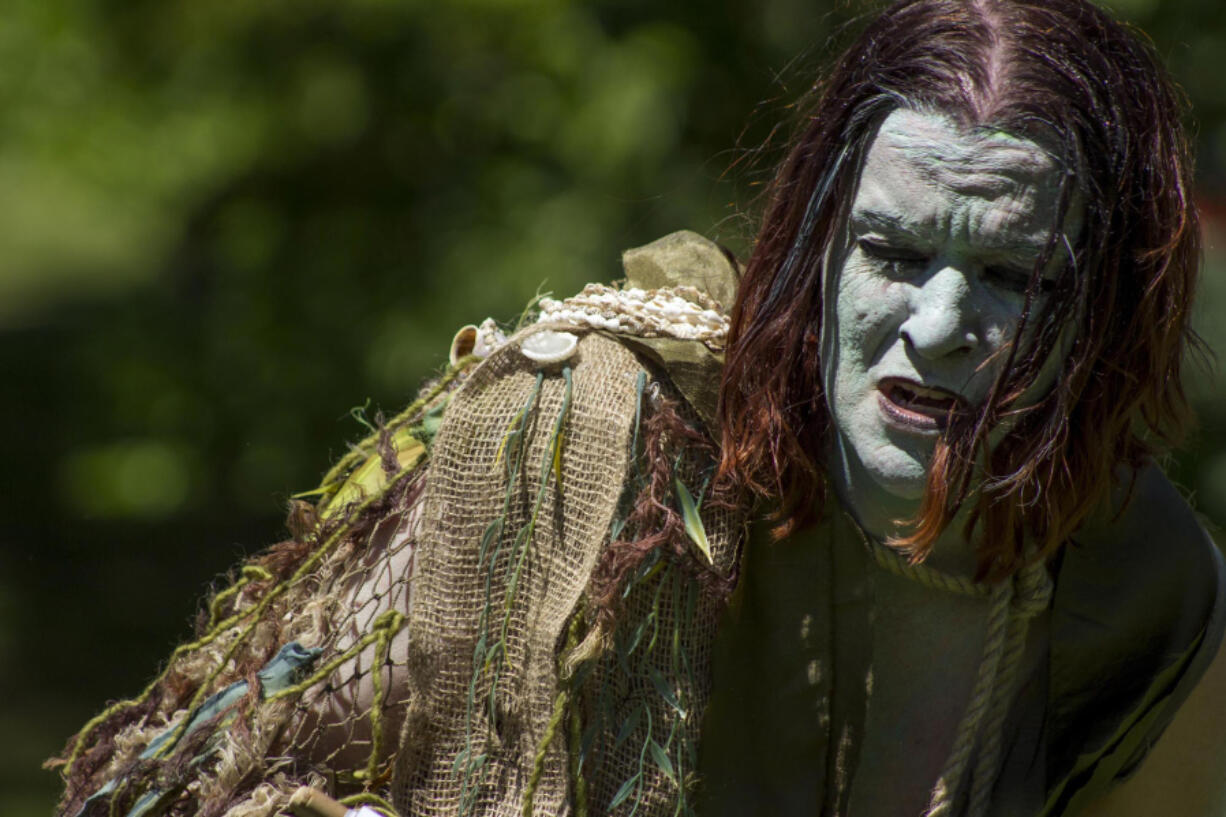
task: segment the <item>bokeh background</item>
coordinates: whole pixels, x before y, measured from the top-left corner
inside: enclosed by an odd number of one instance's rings
[[[349,409],[396,411],[443,361],[454,329],[487,316],[511,320],[539,288],[568,295],[587,281],[616,278],[620,250],[688,226],[743,252],[753,231],[754,201],[798,96],[806,89],[832,35],[865,7],[819,0],[6,0],[0,26],[0,640],[0,813],[22,817],[50,812],[58,781],[38,764],[106,700],[136,693],[188,627],[198,598],[214,578],[241,556],[282,537],[282,510],[290,493],[312,487],[330,461],[365,430]],[[1194,102],[1200,148],[1199,195],[1207,216],[1208,264],[1198,319],[1203,335],[1226,354],[1226,195],[1226,18],[1216,0],[1115,0],[1114,9],[1150,33]],[[1189,377],[1203,424],[1172,470],[1207,519],[1226,520],[1226,391],[1220,363]]]

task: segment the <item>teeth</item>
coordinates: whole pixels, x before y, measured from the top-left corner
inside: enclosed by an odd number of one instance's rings
[[[914,400],[917,404],[937,408],[947,408],[954,402],[949,398],[944,398],[921,396],[916,395]]]
[[[947,396],[931,394],[920,394],[900,385],[895,384],[892,391],[895,402],[906,405],[946,411],[956,403],[955,399]]]

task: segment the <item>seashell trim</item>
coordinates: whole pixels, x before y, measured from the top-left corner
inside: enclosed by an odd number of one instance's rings
[[[507,342],[507,337],[498,327],[493,318],[487,317],[479,326],[470,324],[461,327],[453,338],[449,354],[450,365],[455,366],[460,359],[470,354],[482,359],[487,357]]]
[[[645,290],[639,288],[619,289],[601,284],[588,284],[579,294],[561,301],[545,298],[539,302],[540,314],[537,323],[561,324],[646,337],[670,337],[700,341],[714,350],[722,349],[726,342],[729,320],[717,302],[695,287],[682,286]]]

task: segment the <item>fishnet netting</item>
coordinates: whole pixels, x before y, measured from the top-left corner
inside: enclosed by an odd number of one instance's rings
[[[714,464],[708,452],[687,448],[685,435],[657,434],[647,451],[635,458],[640,421],[667,410],[695,430],[699,423],[664,380],[650,383],[637,358],[618,342],[589,333],[565,365],[541,368],[510,345],[468,374],[469,360],[330,472],[318,507],[299,506],[297,536],[244,566],[233,584],[214,597],[198,639],[175,650],[162,675],[137,699],[114,706],[84,729],[66,752],[68,788],[59,813],[124,813],[145,796],[165,814],[254,817],[282,811],[296,787],[309,784],[351,803],[365,800],[404,814],[639,813],[688,812],[699,717],[705,705],[710,651],[720,602],[708,578],[730,573],[741,522],[733,512],[702,501]],[[615,633],[600,632],[585,593],[613,526],[626,538],[653,534],[625,526],[628,500],[662,502],[673,531],[681,531],[675,498],[647,490],[642,461],[671,462],[663,472],[697,497],[713,564],[675,536],[645,561],[627,589]],[[292,642],[318,652],[278,688],[257,680],[257,673]],[[212,696],[246,682],[238,700],[201,727],[197,714]],[[449,399],[444,423],[432,441],[423,420]],[[153,757],[140,757],[160,734],[167,746]]]
[[[423,419],[440,408],[474,361],[467,359],[422,393],[421,399],[344,459],[328,476],[318,508],[298,503],[297,536],[244,565],[236,582],[212,598],[197,639],[176,649],[161,675],[138,698],[112,706],[71,740],[63,761],[67,786],[59,813],[122,813],[151,796],[165,813],[246,816],[276,813],[299,784],[319,785],[340,796],[372,793],[386,784],[405,700],[406,636],[404,629],[412,567],[414,521],[425,472]],[[290,641],[319,651],[317,655],[276,689],[257,680],[256,672]],[[185,728],[210,695],[247,683],[242,700],[200,728]],[[140,757],[161,734],[167,746],[154,756]]]

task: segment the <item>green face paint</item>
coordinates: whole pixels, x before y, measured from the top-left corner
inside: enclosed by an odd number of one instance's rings
[[[927,466],[951,408],[972,409],[983,402],[1001,363],[993,356],[1012,338],[1022,312],[1029,277],[1048,240],[1058,202],[1062,167],[1036,143],[999,132],[968,131],[941,115],[899,109],[886,118],[870,144],[841,239],[828,250],[822,354],[824,386],[838,432],[829,464],[835,489],[870,531],[883,534],[894,520],[912,515],[925,490]],[[1049,388],[1059,368],[1053,364],[1037,388]],[[1063,259],[1058,257],[1046,274],[1054,277]],[[1075,237],[1078,225],[1070,224],[1066,232]]]

